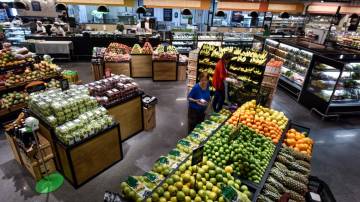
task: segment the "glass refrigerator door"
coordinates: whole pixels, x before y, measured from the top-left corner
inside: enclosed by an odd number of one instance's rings
[[[310,76],[308,88],[307,90],[313,94],[320,98],[326,102],[330,102],[330,100],[336,86],[336,83],[341,73],[340,69],[338,69],[332,66],[323,63],[317,62],[315,65],[313,70]]]
[[[336,88],[332,101],[332,103],[337,104],[344,104],[348,103],[353,104],[360,104],[360,63],[350,63],[346,65],[339,82]]]

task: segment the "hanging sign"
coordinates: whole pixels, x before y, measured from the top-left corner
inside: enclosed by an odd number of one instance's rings
[[[163,15],[164,21],[172,21],[172,9],[163,9]]]

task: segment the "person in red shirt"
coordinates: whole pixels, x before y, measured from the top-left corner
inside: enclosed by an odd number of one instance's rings
[[[231,59],[231,54],[229,53],[224,53],[224,54],[221,59],[217,62],[215,70],[213,77],[213,87],[215,88],[215,92],[213,102],[213,108],[215,112],[219,112],[222,108],[225,100],[225,87],[224,83],[228,73],[227,72],[227,66]]]

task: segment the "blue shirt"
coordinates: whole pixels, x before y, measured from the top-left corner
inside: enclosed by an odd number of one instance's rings
[[[205,90],[202,89],[198,83],[194,86],[193,87],[188,96],[188,98],[192,98],[198,100],[203,99],[209,102],[210,100],[210,95],[209,84]],[[189,107],[193,109],[201,111],[205,111],[207,107],[208,106],[203,106],[191,101],[189,101]]]

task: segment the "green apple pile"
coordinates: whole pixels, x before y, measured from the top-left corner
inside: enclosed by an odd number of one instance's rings
[[[245,126],[241,126],[237,129],[229,125],[224,125],[205,145],[205,155],[218,166],[224,168],[228,167],[229,170],[233,170],[236,175],[247,179],[256,183],[260,182],[275,149],[275,147],[271,141],[265,137],[257,134]]]
[[[178,170],[164,181],[162,185],[154,190],[151,195],[145,200],[148,202],[156,202],[158,201],[163,202],[167,201],[182,202],[182,201],[187,202],[194,201],[198,202],[205,201],[217,201],[221,202],[226,201],[221,190],[225,187],[230,187],[235,191],[239,201],[249,202],[252,195],[247,186],[243,185],[240,180],[234,178],[231,174],[220,168],[215,166],[211,161],[207,161],[205,157],[202,162],[195,166],[191,166],[191,162],[190,160],[180,166]],[[136,191],[143,193],[146,193],[149,186],[144,183],[149,180],[137,177],[137,180],[130,179],[126,182],[121,183],[121,190],[128,200],[133,201],[142,201],[141,197],[137,196]],[[157,177],[161,179],[161,176]]]

